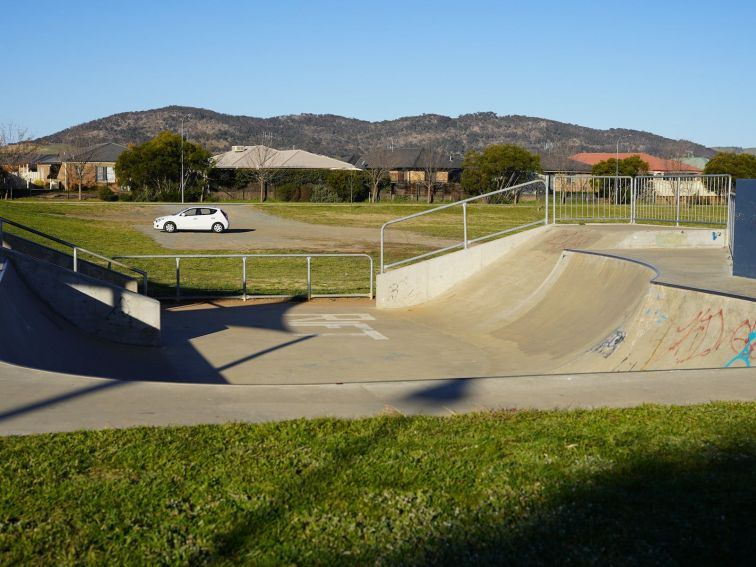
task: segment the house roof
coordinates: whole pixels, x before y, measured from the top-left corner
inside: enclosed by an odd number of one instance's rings
[[[423,148],[400,148],[398,149],[382,149],[370,151],[362,156],[357,160],[357,165],[363,168],[369,168],[373,165],[392,170],[404,169],[409,170],[421,170],[426,168],[429,158],[433,158],[433,168],[443,170],[462,169],[462,161],[460,157],[444,152],[433,152],[437,155],[429,155],[430,151]]]
[[[566,156],[557,156],[549,154],[540,155],[541,159],[541,166],[544,172],[549,173],[558,173],[562,172],[577,173],[591,173],[591,165],[583,162],[577,161]]]
[[[572,155],[570,159],[585,163],[592,166],[602,161],[615,158],[624,159],[635,156],[637,156],[649,165],[649,171],[674,172],[702,173],[702,169],[674,160],[670,160],[656,157],[646,153],[637,152],[631,153],[617,153],[610,152],[606,153],[580,153]]]
[[[116,162],[118,158],[128,147],[116,143],[108,142],[90,146],[80,150],[71,156],[63,160],[70,162],[101,162],[105,163],[110,162]]]
[[[264,146],[234,146],[231,151],[213,156],[216,168],[233,169],[247,168],[252,169],[318,169],[341,170],[354,170],[359,169],[349,163],[326,156],[312,153],[302,150],[278,150]]]

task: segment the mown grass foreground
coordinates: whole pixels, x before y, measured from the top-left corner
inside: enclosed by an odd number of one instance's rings
[[[675,565],[750,564],[756,550],[756,403],[716,404],[687,407],[646,406],[633,409],[562,412],[487,413],[445,418],[387,416],[356,421],[320,420],[265,424],[117,430],[0,439],[0,564],[87,564],[416,565],[501,564]]]

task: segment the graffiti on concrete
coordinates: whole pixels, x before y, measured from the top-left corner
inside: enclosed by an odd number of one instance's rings
[[[706,311],[700,311],[685,325],[677,328],[678,338],[668,349],[673,354],[677,363],[684,363],[695,358],[705,358],[712,352],[718,350],[722,343],[725,332],[724,316],[722,309],[714,312],[707,307]]]
[[[756,333],[753,329],[756,325],[751,326],[750,321],[746,320],[740,326],[733,335],[732,343],[735,345],[737,341],[745,340],[737,337],[738,332],[745,327],[750,331],[741,350],[725,365],[725,368],[730,367],[738,361],[744,362],[745,366],[751,368],[750,360],[752,352],[756,346]]]
[[[613,332],[600,343],[591,349],[591,352],[596,352],[605,358],[607,358],[613,354],[620,344],[624,341],[626,334],[624,330],[618,329]]]

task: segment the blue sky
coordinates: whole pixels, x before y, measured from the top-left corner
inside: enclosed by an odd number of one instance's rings
[[[414,1],[355,2],[351,1],[150,1],[108,2],[11,0],[3,5],[0,55],[4,62],[4,80],[0,92],[0,123],[18,123],[39,136],[114,113],[162,107],[173,104],[201,107],[229,114],[267,117],[285,114],[328,113],[369,120],[385,120],[427,112],[453,116],[482,111],[543,117],[598,128],[633,128],[710,145],[756,146],[756,72],[756,1],[724,0],[717,3],[670,0],[644,1]]]

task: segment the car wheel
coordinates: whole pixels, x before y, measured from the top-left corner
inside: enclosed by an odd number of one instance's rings
[[[165,232],[172,233],[176,231],[176,225],[172,222],[167,222],[164,226],[164,228]]]
[[[224,227],[222,223],[217,222],[212,225],[212,231],[216,233],[221,233],[224,231]]]

